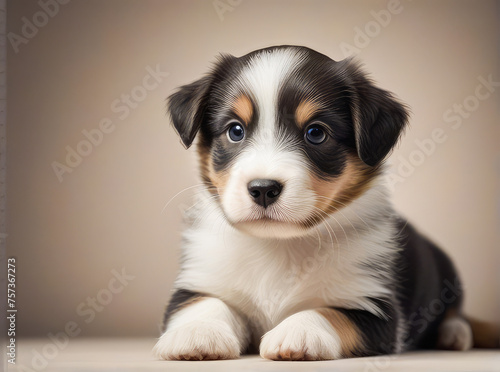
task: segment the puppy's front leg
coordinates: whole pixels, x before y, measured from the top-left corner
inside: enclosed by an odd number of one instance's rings
[[[302,311],[292,315],[284,320],[274,328],[263,336],[260,346],[260,355],[265,358],[275,360],[325,360],[368,355],[386,354],[394,351],[396,335],[393,320],[384,320],[366,311],[328,308],[320,308],[318,309]],[[369,328],[374,330],[369,334],[365,333]]]
[[[153,349],[157,357],[167,360],[188,360],[227,359],[238,358],[242,351],[247,347],[249,340],[249,334],[244,319],[221,300],[196,294],[179,303],[179,298],[184,299],[186,291],[180,290],[174,295],[166,315],[167,320],[166,330]]]

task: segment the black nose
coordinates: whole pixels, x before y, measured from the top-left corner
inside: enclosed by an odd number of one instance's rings
[[[255,203],[264,207],[265,208],[277,200],[281,192],[283,187],[278,181],[265,179],[256,179],[249,182],[247,186],[249,194],[253,199]]]

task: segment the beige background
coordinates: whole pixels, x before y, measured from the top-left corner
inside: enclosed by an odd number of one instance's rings
[[[72,1],[60,7],[58,12],[16,51],[8,42],[8,255],[18,256],[18,326],[21,334],[44,336],[64,331],[68,324],[81,330],[80,335],[132,335],[155,336],[176,273],[183,206],[188,204],[193,191],[187,190],[165,207],[173,196],[196,183],[193,153],[183,149],[164,115],[164,100],[176,87],[201,77],[219,52],[241,55],[255,49],[275,44],[300,44],[316,49],[338,60],[343,59],[342,43],[361,46],[358,55],[379,85],[394,92],[412,107],[412,125],[391,158],[395,176],[399,169],[408,173],[394,188],[394,203],[399,210],[451,254],[463,277],[467,291],[465,310],[476,317],[498,321],[500,312],[500,254],[499,215],[500,163],[499,86],[482,101],[472,99],[481,76],[500,82],[499,59],[500,33],[499,1],[402,1],[399,9],[383,27],[374,23],[374,13],[387,8],[388,1],[130,1]],[[92,131],[107,117],[114,127],[60,183],[51,166],[54,161],[64,163],[68,146],[74,149],[85,139],[82,130]],[[168,73],[124,119],[110,105],[135,89],[136,95],[149,67]],[[23,23],[34,18],[41,7],[34,1],[8,2],[8,31],[22,36]],[[472,110],[456,130],[442,115],[465,100]],[[446,139],[420,159],[417,141],[427,140],[438,127]],[[134,278],[120,286],[111,271],[123,271]],[[373,35],[361,45],[356,31],[365,29]],[[104,306],[92,310],[87,300],[97,296]],[[412,170],[402,169],[404,162],[422,162]],[[226,12],[219,16],[214,5],[226,4]]]

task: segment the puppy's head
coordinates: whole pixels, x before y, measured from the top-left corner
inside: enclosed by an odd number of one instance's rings
[[[254,236],[285,238],[309,234],[315,226],[362,194],[378,174],[380,165],[396,142],[407,121],[407,111],[388,92],[375,87],[355,63],[349,60],[337,62],[308,48],[287,46],[280,46],[255,51],[242,57],[222,56],[210,74],[195,82],[182,87],[168,99],[168,105],[173,124],[185,146],[189,148],[197,135],[201,176],[226,218],[235,227]]]

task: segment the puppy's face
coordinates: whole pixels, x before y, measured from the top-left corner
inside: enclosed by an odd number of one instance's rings
[[[253,52],[240,58],[229,56],[222,57],[210,74],[192,84],[183,87],[169,98],[169,108],[174,125],[187,148],[198,134],[198,150],[202,178],[219,205],[225,217],[235,227],[254,236],[284,238],[300,236],[311,233],[315,226],[362,194],[369,186],[372,179],[377,176],[380,164],[397,140],[407,118],[406,110],[387,93],[373,86],[356,65],[349,61],[336,62],[323,55],[303,47],[274,47]]]

